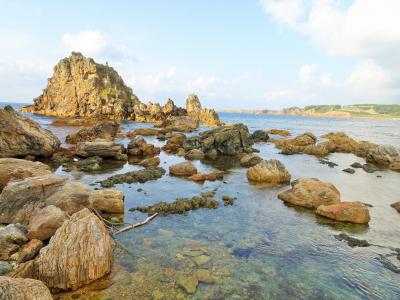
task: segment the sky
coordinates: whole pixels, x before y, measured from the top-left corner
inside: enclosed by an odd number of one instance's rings
[[[196,93],[205,107],[220,109],[276,109],[314,104],[350,104],[361,103],[400,104],[400,0],[211,0],[85,1],[32,1],[0,0],[0,101],[28,103],[41,94],[58,61],[76,51],[115,68],[141,101],[165,103],[169,97],[182,106],[189,93]]]

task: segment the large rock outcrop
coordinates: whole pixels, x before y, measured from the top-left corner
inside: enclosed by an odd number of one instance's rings
[[[138,98],[133,94],[132,89],[126,86],[123,80],[115,70],[107,65],[98,64],[92,59],[86,57],[79,53],[72,52],[71,56],[63,59],[55,66],[53,76],[48,80],[48,84],[41,95],[35,99],[33,105],[25,107],[22,111],[54,116],[67,117],[86,117],[90,118],[103,117],[110,119],[126,119],[132,114],[134,105],[139,103]]]
[[[110,272],[113,260],[111,238],[102,221],[87,209],[84,209],[76,213],[59,228],[46,247],[42,248],[37,258],[22,265],[12,272],[12,276],[17,277],[26,277],[41,280],[47,287],[57,290],[75,290],[82,286],[90,283],[102,277]]]
[[[125,119],[143,122],[162,122],[171,116],[187,116],[188,112],[182,108],[177,107],[170,98],[164,106],[157,103],[142,103],[134,93],[130,87],[126,86],[120,75],[110,66],[97,63],[92,59],[84,56],[80,53],[73,52],[70,56],[59,61],[54,68],[53,76],[48,79],[47,87],[43,90],[43,94],[35,99],[33,104],[23,108],[22,111],[39,114],[70,118],[80,118],[121,120]],[[189,96],[188,100],[189,116],[211,126],[220,125],[219,117],[213,109],[202,109],[197,97]],[[197,101],[196,105],[191,104]]]
[[[199,121],[207,126],[218,126],[222,125],[222,123],[219,119],[219,117],[217,113],[216,113],[214,109],[203,109],[201,105],[200,101],[197,95],[193,94],[191,94],[187,97],[186,104],[186,108],[188,116],[192,117],[194,119],[199,120]]]
[[[217,156],[218,154],[225,155],[235,155],[241,153],[248,153],[252,152],[252,146],[254,143],[249,133],[247,126],[239,124],[228,126],[222,126],[208,131],[202,132],[198,135],[186,139],[183,143],[184,148],[186,151],[196,149],[203,151],[208,157]]]
[[[40,156],[51,156],[54,152],[58,150],[60,146],[60,142],[58,138],[48,130],[43,128],[37,123],[25,117],[18,113],[10,106],[6,106],[4,109],[0,109],[0,157],[21,157],[29,155]]]

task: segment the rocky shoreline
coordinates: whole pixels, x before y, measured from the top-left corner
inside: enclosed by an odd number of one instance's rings
[[[236,196],[224,195],[217,200],[216,189],[191,197],[182,196],[173,202],[160,201],[149,205],[127,209],[123,192],[118,189],[119,185],[157,181],[165,176],[199,185],[212,181],[230,184],[225,180],[228,172],[217,170],[198,171],[197,161],[228,159],[245,172],[245,183],[264,189],[289,188],[276,194],[287,205],[306,209],[324,219],[339,223],[366,226],[371,221],[370,206],[358,200],[343,201],[339,190],[331,183],[314,178],[293,176],[280,160],[262,157],[253,146],[259,143],[267,143],[275,146],[284,155],[313,155],[334,168],[334,163],[325,158],[332,153],[351,153],[365,160],[365,164],[351,164],[346,172],[352,175],[358,167],[370,172],[377,170],[400,171],[400,151],[394,147],[356,140],[338,131],[318,137],[309,132],[293,137],[288,131],[268,128],[251,132],[245,124],[222,125],[214,110],[203,109],[197,96],[189,95],[185,109],[177,108],[171,100],[163,107],[153,104],[145,105],[137,99],[114,70],[106,66],[99,65],[79,54],[73,53],[71,57],[60,62],[43,95],[22,111],[57,116],[79,118],[58,121],[59,125],[72,126],[78,124],[82,127],[62,141],[53,133],[9,107],[0,110],[0,230],[0,295],[9,298],[17,294],[21,298],[36,294],[38,299],[51,299],[52,295],[68,291],[75,291],[105,278],[112,272],[114,257],[113,249],[119,245],[114,235],[126,230],[123,215],[129,211],[136,211],[148,214],[152,218],[188,213],[193,210],[204,209],[228,210],[235,205]],[[95,183],[94,188],[67,176],[55,174],[50,166],[62,167],[65,172],[76,170],[89,173],[101,170],[110,162],[122,165],[128,163],[138,167],[133,171],[114,174]],[[189,294],[195,293],[199,283],[215,284],[216,280],[208,270],[200,269],[189,277],[177,276],[175,284]],[[198,267],[209,264],[211,257],[204,249],[193,247],[183,253],[192,259],[191,263]],[[154,128],[138,128],[124,134],[121,130],[121,120],[155,122]],[[160,153],[182,157],[183,162],[170,164],[167,171],[160,162]],[[78,83],[82,82],[82,91],[76,93],[76,101],[70,101],[68,105],[62,101]],[[249,257],[251,249],[236,247],[232,255]],[[204,131],[187,134],[196,130],[200,123],[216,127]],[[338,239],[359,245],[363,243],[340,234]],[[146,140],[147,136],[156,136],[161,145],[153,145]],[[392,209],[400,212],[400,204],[393,199]],[[387,257],[381,257],[381,263],[388,266]],[[129,139],[127,145],[119,142],[120,138]],[[60,80],[67,71],[70,80]],[[123,97],[129,98],[129,102],[120,102]],[[99,94],[102,89],[107,89],[107,93]]]

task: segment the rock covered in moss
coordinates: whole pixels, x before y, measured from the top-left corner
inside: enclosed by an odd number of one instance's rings
[[[110,177],[105,180],[100,181],[101,187],[111,187],[115,184],[128,183],[133,183],[138,182],[143,183],[150,180],[155,180],[160,178],[164,175],[166,171],[160,167],[151,167],[141,170],[128,172],[123,174],[118,174]]]

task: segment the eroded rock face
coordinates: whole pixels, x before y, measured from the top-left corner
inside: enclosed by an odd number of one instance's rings
[[[13,272],[13,276],[29,277],[40,280],[49,288],[60,290],[75,290],[82,286],[90,283],[102,277],[110,272],[113,260],[112,248],[110,236],[102,222],[92,213],[88,209],[84,209],[76,213],[59,228],[46,247],[42,248],[38,256],[34,260],[21,265]]]
[[[122,144],[117,143],[110,141],[96,141],[92,142],[82,142],[77,145],[77,153],[81,156],[85,157],[89,157],[96,156],[106,158],[112,158],[118,160],[127,160],[127,156],[124,153],[124,148]]]
[[[240,124],[236,124],[231,126],[223,126],[207,131],[203,132],[198,135],[186,139],[183,144],[185,150],[189,150],[198,149],[204,152],[206,156],[225,155],[235,155],[243,152],[248,153],[252,153],[252,146],[254,143],[249,133],[247,126]]]
[[[29,223],[27,237],[30,239],[37,239],[43,241],[49,239],[63,223],[67,218],[67,214],[57,207],[53,205],[50,205],[44,208],[35,210],[33,213]]]
[[[63,59],[55,66],[53,76],[48,80],[48,84],[42,95],[35,99],[33,105],[24,108],[23,111],[40,114],[64,117],[83,117],[92,118],[101,117],[109,119],[126,119],[133,113],[134,107],[139,101],[115,70],[109,66],[95,63],[93,59],[84,57],[82,54],[73,52],[70,57]]]
[[[94,141],[97,139],[101,139],[111,141],[114,139],[118,132],[120,127],[119,123],[110,121],[106,121],[94,126],[80,129],[79,131],[74,134],[67,135],[66,142],[72,144],[76,144],[80,142],[89,142]]]
[[[45,175],[51,173],[49,166],[46,165],[40,162],[34,162],[27,160],[11,158],[0,158],[0,185],[5,186],[10,180],[15,181],[15,179],[24,179],[30,177]],[[23,178],[15,178],[20,174],[19,170],[22,170],[24,175]]]
[[[186,141],[186,136],[182,133],[175,133],[168,138],[167,142],[162,148],[162,150],[168,153],[171,153],[176,154],[181,148],[182,150],[184,146],[184,142]]]
[[[254,166],[249,168],[247,172],[247,177],[249,181],[258,183],[281,184],[290,182],[291,176],[284,165],[278,160],[273,159],[269,160],[264,160],[260,162]]]
[[[278,198],[282,200],[291,204],[300,206],[308,208],[316,208],[322,205],[327,205],[336,204],[340,202],[340,194],[334,185],[324,182],[318,180],[314,178],[300,178],[292,182],[292,189],[282,192],[278,194]]]
[[[52,195],[62,187],[67,182],[67,177],[50,174],[26,179],[25,180],[9,183],[3,190],[0,197],[0,223],[19,223],[23,225],[28,225],[32,212],[38,208],[44,207],[44,200]]]
[[[222,123],[219,119],[219,117],[215,110],[211,109],[203,109],[201,105],[200,101],[197,95],[193,94],[192,94],[187,97],[186,104],[186,109],[188,116],[192,117],[194,119],[199,120],[199,121],[207,126],[218,126],[222,125]]]
[[[0,295],[1,299],[8,300],[12,300],[16,299],[21,300],[51,300],[53,299],[49,290],[44,283],[38,280],[31,279],[13,278],[8,277],[4,276],[0,276]]]
[[[14,111],[12,107],[7,106],[3,109],[0,109],[0,157],[20,157],[29,155],[40,156],[50,156],[60,148],[60,140],[48,130],[43,128],[37,123],[25,117]]]
[[[195,130],[199,127],[199,120],[190,116],[172,116],[170,117],[169,117],[163,122],[161,126],[165,128],[166,130],[170,131],[187,132],[191,132]]]
[[[316,213],[319,215],[338,221],[355,223],[360,224],[367,224],[370,220],[370,216],[369,212],[368,207],[361,202],[355,201],[357,202],[342,202],[330,205],[322,205],[317,208]]]

